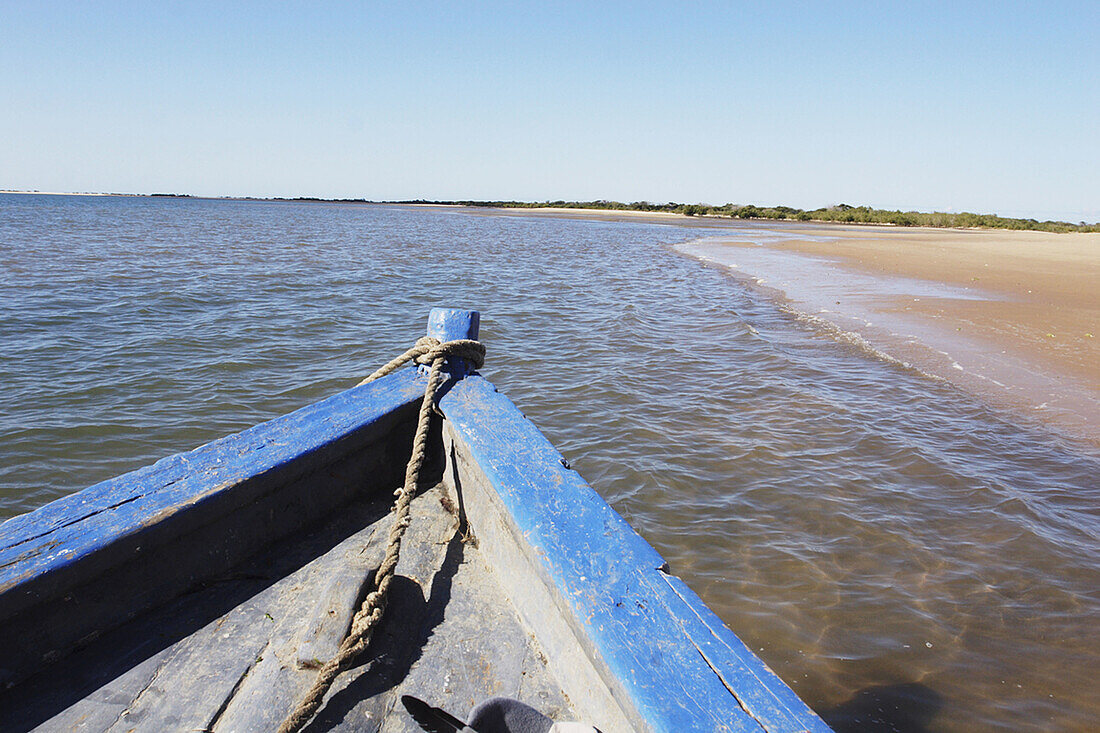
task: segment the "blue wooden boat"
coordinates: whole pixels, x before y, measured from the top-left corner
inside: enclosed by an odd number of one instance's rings
[[[2,730],[274,730],[314,681],[317,667],[335,653],[379,563],[390,522],[393,488],[400,486],[427,377],[411,366],[276,419],[81,491],[0,525],[0,724]],[[557,720],[584,720],[604,731],[825,731],[826,725],[720,621],[631,527],[587,485],[529,420],[491,384],[455,357],[437,394],[427,460],[385,614],[364,656],[339,676],[306,730],[420,731],[396,700],[407,693],[461,716],[476,704],[497,694],[521,700]],[[443,341],[477,337],[477,313],[435,308],[429,319],[429,334]]]

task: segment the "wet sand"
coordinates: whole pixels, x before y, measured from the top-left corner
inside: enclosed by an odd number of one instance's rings
[[[1050,422],[1094,443],[1100,440],[1100,235],[982,230],[900,229],[877,227],[819,225],[810,227],[774,228],[791,239],[754,238],[749,234],[710,239],[687,247],[685,251],[728,266],[777,289],[795,301],[796,306],[866,340],[876,350],[1008,406]]]
[[[943,299],[915,304],[898,297],[894,305],[906,310],[946,320],[947,325],[1006,349],[1017,350],[1055,370],[1081,378],[1100,389],[1100,351],[1095,332],[1100,330],[1100,234],[1057,234],[1035,232],[923,229],[885,232],[847,228],[840,233],[825,227],[813,233],[839,237],[831,243],[799,242],[784,245],[796,251],[837,258],[842,265],[889,276],[901,276],[952,284],[974,292],[976,300]]]

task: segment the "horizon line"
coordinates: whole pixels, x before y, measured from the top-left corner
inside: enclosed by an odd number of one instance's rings
[[[518,206],[534,208],[548,208],[557,205],[564,208],[583,209],[599,209],[602,203],[612,210],[612,206],[628,207],[636,206],[700,208],[705,209],[733,209],[782,210],[801,212],[865,209],[878,212],[895,212],[903,214],[959,216],[968,215],[1049,225],[1063,225],[1076,228],[1100,226],[1100,220],[1090,222],[1083,220],[1076,222],[1050,219],[1040,220],[1033,217],[1013,217],[992,213],[981,213],[966,211],[920,211],[916,209],[882,209],[861,204],[856,206],[840,203],[805,209],[783,205],[734,204],[730,203],[717,205],[700,202],[657,202],[646,200],[624,202],[610,199],[574,200],[559,199],[535,201],[514,200],[442,199],[388,199],[378,200],[359,197],[281,196],[228,195],[206,195],[172,192],[151,192],[145,193],[89,191],[43,191],[35,189],[0,189],[0,194],[59,196],[162,198],[213,200],[305,202],[334,203],[356,203],[380,205],[425,205],[497,208],[514,208]],[[841,222],[859,224],[872,222]],[[768,217],[746,217],[751,218],[772,218]]]

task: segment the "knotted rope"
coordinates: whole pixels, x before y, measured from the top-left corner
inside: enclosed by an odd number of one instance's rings
[[[366,597],[351,621],[350,628],[335,656],[322,666],[308,694],[285,719],[279,729],[279,733],[297,733],[315,714],[336,677],[350,666],[360,653],[365,650],[384,611],[386,595],[394,577],[403,538],[410,521],[410,504],[416,492],[420,471],[425,458],[429,425],[434,396],[442,380],[442,366],[448,357],[461,358],[471,363],[475,370],[484,363],[485,347],[479,342],[466,339],[442,342],[430,336],[418,340],[414,346],[376,371],[356,386],[366,384],[389,374],[410,361],[431,366],[420,410],[411,455],[408,463],[403,487],[394,492],[396,499],[392,512],[395,516],[389,534],[385,557],[375,574],[374,588]]]

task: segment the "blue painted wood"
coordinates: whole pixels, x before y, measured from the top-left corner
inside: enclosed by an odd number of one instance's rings
[[[40,578],[74,565],[112,541],[147,526],[153,516],[160,522],[243,480],[272,471],[380,419],[423,396],[423,382],[410,370],[403,370],[389,378],[349,390],[279,418],[213,442],[192,451],[168,457],[148,467],[111,479],[0,524],[0,614],[10,608],[12,586],[29,578]]]
[[[450,308],[432,308],[429,315],[427,335],[438,339],[442,342],[465,339],[477,340],[479,335],[480,315],[478,311],[474,311]],[[460,378],[471,372],[471,365],[462,359],[450,358],[445,361],[443,371],[451,377]],[[423,365],[420,368],[421,373],[427,374],[428,367]]]
[[[417,409],[426,382],[412,368],[350,390],[277,419],[97,485],[0,525],[0,684],[28,675],[39,664],[68,652],[79,640],[95,635],[226,570],[261,547],[325,515],[366,488],[397,485],[408,453]]]
[[[427,335],[438,339],[443,342],[454,340],[465,339],[477,340],[479,334],[480,314],[476,311],[448,308],[432,308],[429,315]]]
[[[492,384],[477,376],[461,380],[440,401],[440,407],[491,483],[520,535],[530,546],[578,630],[587,639],[643,719],[657,731],[710,730],[828,731],[824,723],[678,580],[667,574],[665,560],[625,522],[567,463],[543,435]]]
[[[763,663],[679,577],[661,572],[662,585],[652,577],[647,578],[655,595],[667,606],[670,615],[683,629],[685,634],[745,710],[768,731],[798,731],[805,730],[828,731],[828,727],[814,714],[811,726],[806,719],[807,705]]]

